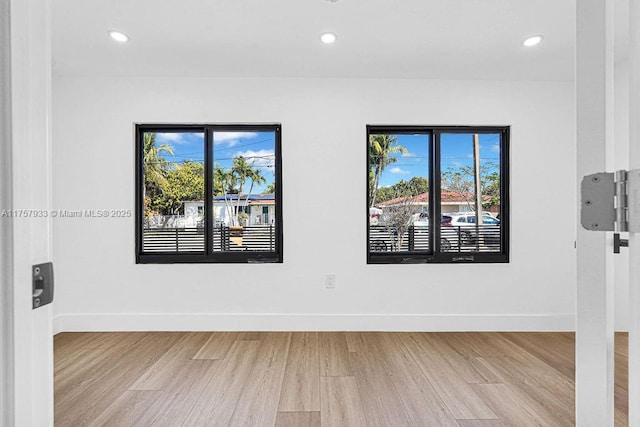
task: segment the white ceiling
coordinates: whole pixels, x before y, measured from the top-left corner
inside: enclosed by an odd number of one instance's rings
[[[573,80],[575,31],[574,0],[341,0],[336,3],[320,0],[54,0],[53,5],[53,41],[54,73],[66,75],[263,77],[335,77],[537,80]],[[106,35],[109,29],[122,30],[131,36],[131,42],[123,45],[114,42]],[[520,44],[527,35],[544,34],[545,42],[534,48],[525,48]],[[318,36],[325,31],[336,32],[339,40],[333,45],[322,45]]]

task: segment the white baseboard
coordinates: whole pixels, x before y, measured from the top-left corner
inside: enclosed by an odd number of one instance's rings
[[[574,314],[461,315],[389,314],[384,315],[372,314],[213,314],[209,313],[193,314],[167,313],[114,313],[88,314],[65,314],[54,316],[54,334],[62,332],[137,331],[397,331],[436,332],[483,331],[575,331]]]

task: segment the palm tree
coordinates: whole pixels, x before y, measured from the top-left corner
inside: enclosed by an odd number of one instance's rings
[[[143,140],[143,170],[144,178],[143,199],[145,202],[145,210],[148,216],[150,213],[150,208],[147,204],[147,192],[151,192],[158,193],[162,191],[162,187],[167,184],[167,179],[166,174],[169,168],[172,164],[165,159],[163,155],[174,155],[173,148],[167,144],[156,146],[156,134],[152,132],[150,133],[144,133]]]
[[[227,213],[226,217],[233,217],[232,201],[228,196],[231,194],[238,193],[235,187],[234,177],[231,171],[228,171],[216,164],[214,171],[214,190],[216,195],[222,194],[224,197],[225,208]]]
[[[249,197],[255,185],[259,185],[267,181],[259,168],[254,167],[254,162],[249,163],[244,156],[236,156],[233,160],[232,174],[236,177],[236,181],[238,184],[238,194],[236,208],[236,215],[235,222],[239,225],[238,215],[240,212],[240,196],[243,192],[247,180],[251,181],[250,187],[245,199],[245,205],[248,205]]]
[[[378,191],[380,177],[384,169],[389,165],[397,161],[397,157],[391,155],[398,154],[405,154],[409,152],[405,147],[397,144],[397,137],[393,135],[384,134],[370,135],[369,145],[370,189],[370,207],[374,207]]]
[[[261,169],[257,168],[252,168],[252,171],[248,178],[251,179],[251,184],[249,190],[247,194],[247,201],[248,199],[248,195],[251,194],[255,185],[260,185],[266,183],[266,178],[263,174]]]
[[[274,181],[267,186],[267,187],[265,191],[266,194],[275,194],[276,190],[276,186]]]
[[[220,192],[224,195],[225,205],[228,213],[232,220],[232,225],[240,225],[239,217],[240,211],[240,203],[242,199],[242,195],[248,181],[250,181],[249,189],[244,200],[247,206],[249,197],[255,186],[266,182],[266,177],[262,174],[262,170],[254,166],[253,162],[248,162],[244,156],[237,156],[233,158],[233,164],[229,171],[217,166],[214,170],[214,187],[216,192]],[[231,194],[236,194],[236,202],[235,209],[232,209],[232,199],[227,196]]]
[[[251,176],[254,172],[253,164],[248,162],[245,157],[241,156],[237,156],[233,158],[233,165],[231,171],[235,178],[238,185],[238,190],[239,194],[241,194],[245,185],[247,178]]]
[[[216,164],[214,168],[214,194],[219,195],[231,194],[235,192],[231,181],[232,177],[230,172]]]

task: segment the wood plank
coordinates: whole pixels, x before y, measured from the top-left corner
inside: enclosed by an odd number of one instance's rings
[[[378,354],[370,352],[350,353],[351,366],[354,372],[358,390],[368,425],[409,426],[411,423],[402,403],[402,399],[395,388],[391,379],[384,370],[389,370],[384,359]]]
[[[104,349],[96,347],[89,349],[79,348],[75,357],[77,362],[70,364],[63,371],[62,362],[59,364],[60,369],[54,376],[55,391],[60,397],[55,401],[55,405],[63,405],[68,401],[76,402],[78,398],[83,396],[84,392],[98,382],[100,378],[110,375],[113,371],[125,366],[130,362],[135,364],[136,354],[141,348],[136,344],[124,349],[119,348],[111,349]],[[144,354],[150,354],[149,351],[155,355],[161,355],[165,345],[169,344],[171,340],[178,338],[178,335],[166,334],[148,334],[143,342],[148,348],[142,349]],[[96,333],[96,341],[104,334]]]
[[[319,338],[317,332],[299,332],[292,335],[282,387],[278,411],[283,412],[297,412],[320,411],[320,375],[319,352]]]
[[[465,356],[478,357],[498,357],[503,355],[502,353],[492,346],[489,342],[489,340],[505,339],[497,333],[485,332],[477,333],[458,332],[454,333],[448,333],[438,334],[439,337],[446,342],[459,353]]]
[[[511,427],[503,421],[498,419],[499,420],[457,420],[458,425],[461,427]]]
[[[83,333],[78,339],[77,346],[86,349],[111,349],[115,347],[121,348],[124,347],[130,347],[134,345],[142,339],[146,337],[148,333],[142,332],[101,332],[99,333]],[[168,332],[165,334],[179,335],[179,333],[172,333]]]
[[[491,408],[494,412],[499,415],[499,419],[503,421],[508,425],[519,426],[552,426],[557,427],[574,425],[573,421],[568,418],[560,420],[550,414],[544,407],[509,384],[475,384],[473,386],[481,397]]]
[[[321,332],[319,337],[320,341],[320,361],[321,365],[320,376],[352,376],[352,371],[349,362],[349,351],[344,333],[340,332]]]
[[[112,353],[106,350],[100,349],[83,349],[79,348],[66,357],[56,361],[54,372],[54,381],[56,392],[66,396],[73,390],[87,382],[101,370],[110,369],[104,365],[112,358]]]
[[[166,352],[136,381],[129,388],[129,390],[165,390],[168,384],[174,382],[182,373],[182,369],[191,358],[207,341],[210,336],[209,333],[190,332],[183,335],[181,339]]]
[[[239,399],[229,425],[233,426],[262,425],[274,425],[276,419],[283,380],[291,338],[291,333],[268,333],[261,339],[261,345],[246,384]]]
[[[616,343],[615,350],[616,354],[621,356],[628,357],[628,332],[615,332],[615,345]]]
[[[60,333],[54,336],[54,355],[56,364],[64,359],[68,356],[71,355],[80,348],[76,343],[82,338],[85,333],[73,332],[67,332],[65,333]]]
[[[160,395],[157,398],[137,421],[136,426],[173,427],[178,426],[182,426],[188,415],[199,399],[201,392],[185,391],[154,391]]]
[[[248,332],[244,332],[240,333],[240,338],[238,339],[245,340],[261,340],[263,335],[265,332],[246,331]]]
[[[112,355],[96,369],[85,376],[86,381],[82,383],[59,398],[55,400],[55,424],[60,425],[87,425],[104,411],[126,391],[129,386],[152,365],[179,339],[180,335],[173,333],[148,333],[135,345],[128,349],[116,348],[106,350]]]
[[[370,351],[369,345],[367,341],[367,332],[345,332],[344,334],[347,342],[348,352],[365,352]]]
[[[488,367],[504,378],[505,383],[516,388],[522,393],[528,395],[536,401],[541,402],[559,422],[575,422],[574,403],[574,388],[573,384],[560,375],[555,377],[547,375],[541,372],[539,376],[535,375],[536,370],[517,361],[512,357],[505,357],[501,358],[478,358]]]
[[[341,427],[339,426],[352,427],[358,427],[368,425],[366,419],[362,403],[360,398],[356,381],[354,377],[320,377],[321,389],[321,424],[324,426]]]
[[[506,384],[543,406],[559,426],[566,423],[575,424],[574,397],[574,382],[567,379],[561,374],[549,374],[554,372],[549,366],[538,360],[532,355],[528,353],[522,353],[528,355],[530,361],[526,362],[517,359],[522,355],[512,355],[500,358],[478,358],[499,375],[503,377]]]
[[[456,426],[457,422],[424,374],[407,352],[403,351],[403,345],[397,333],[384,333],[380,334],[381,349],[381,356],[386,358],[386,372],[402,399],[402,403],[408,416],[411,421],[411,425],[419,426]]]
[[[517,345],[527,352],[544,362],[553,369],[555,369],[568,379],[574,380],[575,360],[574,343],[566,340],[559,336],[549,335],[545,333],[505,333],[504,335],[508,340]]]
[[[452,417],[462,427],[487,427],[542,423],[555,426],[572,425],[574,421],[573,380],[566,376],[571,363],[573,333],[327,333],[322,340],[319,333],[292,333],[287,357],[280,357],[282,345],[290,333],[239,332],[233,345],[245,344],[223,359],[190,359],[209,341],[210,333],[173,333],[83,333],[63,334],[55,339],[55,425],[147,425],[171,427],[189,424],[195,407],[200,404],[207,409],[194,425],[227,425],[249,419],[248,425],[317,425],[321,421],[347,425],[452,425]],[[615,426],[628,425],[626,334],[616,334]],[[459,418],[464,413],[457,405],[465,407],[478,398],[498,419]],[[505,387],[477,388],[491,383],[470,383],[478,373],[487,379],[487,371]],[[157,384],[158,390],[126,390],[144,382]],[[313,411],[284,411],[288,404],[292,407],[314,407]],[[320,373],[346,372],[353,375],[320,377]],[[526,422],[532,410],[539,416]],[[388,405],[390,414],[379,415]],[[467,396],[469,386],[474,394]]]
[[[620,425],[624,426],[628,426],[629,424],[628,414],[629,410],[628,403],[628,397],[627,388],[624,388],[616,384],[614,388],[614,418],[616,426]]]
[[[239,398],[246,383],[256,359],[261,341],[236,341],[218,368],[216,374],[206,386],[195,404],[184,421],[184,425],[228,425],[231,419]]]
[[[64,337],[54,342],[54,350],[55,366],[64,361],[67,357],[72,356],[74,352],[80,349],[87,350],[105,350],[118,349],[122,351],[134,346],[146,335],[142,332],[138,333],[119,332],[117,333],[111,332],[102,332],[98,333],[64,333],[70,337]]]
[[[174,382],[168,383],[166,387],[166,391],[162,391],[155,401],[138,421],[138,425],[145,426],[150,425],[171,427],[182,424],[200,397],[205,387],[214,376],[222,360],[186,360],[180,370],[180,374],[176,376]]]
[[[54,370],[56,372],[70,365],[97,365],[101,361],[92,360],[98,355],[103,354],[106,358],[111,354],[108,350],[113,350],[113,352],[126,352],[126,350],[134,346],[145,336],[144,333],[110,332],[100,333],[71,333],[59,334],[64,336],[56,341],[54,351],[55,355]],[[86,358],[91,360],[78,361],[83,358],[82,354],[93,355]],[[62,378],[68,379],[66,375],[62,375]],[[79,372],[73,372],[75,376]],[[74,359],[69,361],[70,357]]]
[[[615,426],[629,426],[629,417],[628,374],[629,369],[628,356],[628,333],[615,333],[615,375],[614,398],[614,412]]]
[[[186,391],[195,392],[202,392],[208,383],[215,375],[219,366],[223,360],[215,359],[217,360],[187,360],[181,361],[180,365],[176,366],[176,373],[172,377],[170,381],[165,381],[163,391],[182,392]]]
[[[501,383],[500,379],[490,370],[476,359],[477,357],[470,355],[465,355],[455,350],[442,336],[442,334],[426,334],[422,336],[430,343],[432,347],[440,353],[452,367],[466,382],[471,384],[478,383]]]
[[[492,343],[507,356],[496,358],[477,358],[505,382],[514,385],[522,392],[539,402],[544,402],[545,407],[554,415],[559,422],[574,421],[575,414],[573,409],[574,395],[574,383],[552,367],[532,354],[510,341],[500,341]]]
[[[275,427],[321,427],[321,419],[319,410],[314,412],[278,412],[276,420]]]
[[[231,348],[234,342],[242,338],[242,333],[234,332],[213,332],[210,337],[196,353],[193,357],[193,359],[223,359],[227,354]]]
[[[115,427],[140,425],[140,421],[159,396],[161,392],[157,391],[124,391],[116,401],[111,405],[94,420],[87,425],[90,427],[112,426]]]
[[[435,349],[418,334],[411,333],[400,335],[401,341],[428,380],[432,385],[451,413],[457,419],[497,419],[496,415],[476,393],[472,387],[459,375]]]

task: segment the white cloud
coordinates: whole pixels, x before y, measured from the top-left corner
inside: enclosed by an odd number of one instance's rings
[[[492,145],[491,144],[490,148],[492,152],[499,153],[500,151],[500,145],[497,143]]]
[[[167,143],[172,144],[180,145],[188,142],[188,140],[184,137],[189,136],[196,137],[202,139],[204,134],[200,133],[195,133],[173,132],[167,133],[156,133],[156,139],[158,143],[163,144]]]
[[[406,175],[404,174],[409,174],[409,172],[400,168],[401,167],[394,167],[390,169],[389,168],[389,172],[393,174],[401,174]]]
[[[253,138],[258,134],[255,132],[214,132],[214,145],[222,144],[226,144],[230,147],[234,146],[242,139],[248,139]]]
[[[256,167],[263,168],[267,168],[273,171],[275,163],[275,154],[273,150],[262,149],[257,151],[249,150],[238,152],[233,156],[241,156],[245,158],[247,162],[252,163]]]
[[[183,139],[183,134],[181,133],[157,133],[156,136],[156,140],[160,143],[180,143]]]
[[[402,157],[405,158],[417,157],[415,153],[412,153],[407,151],[406,153],[402,153]]]

